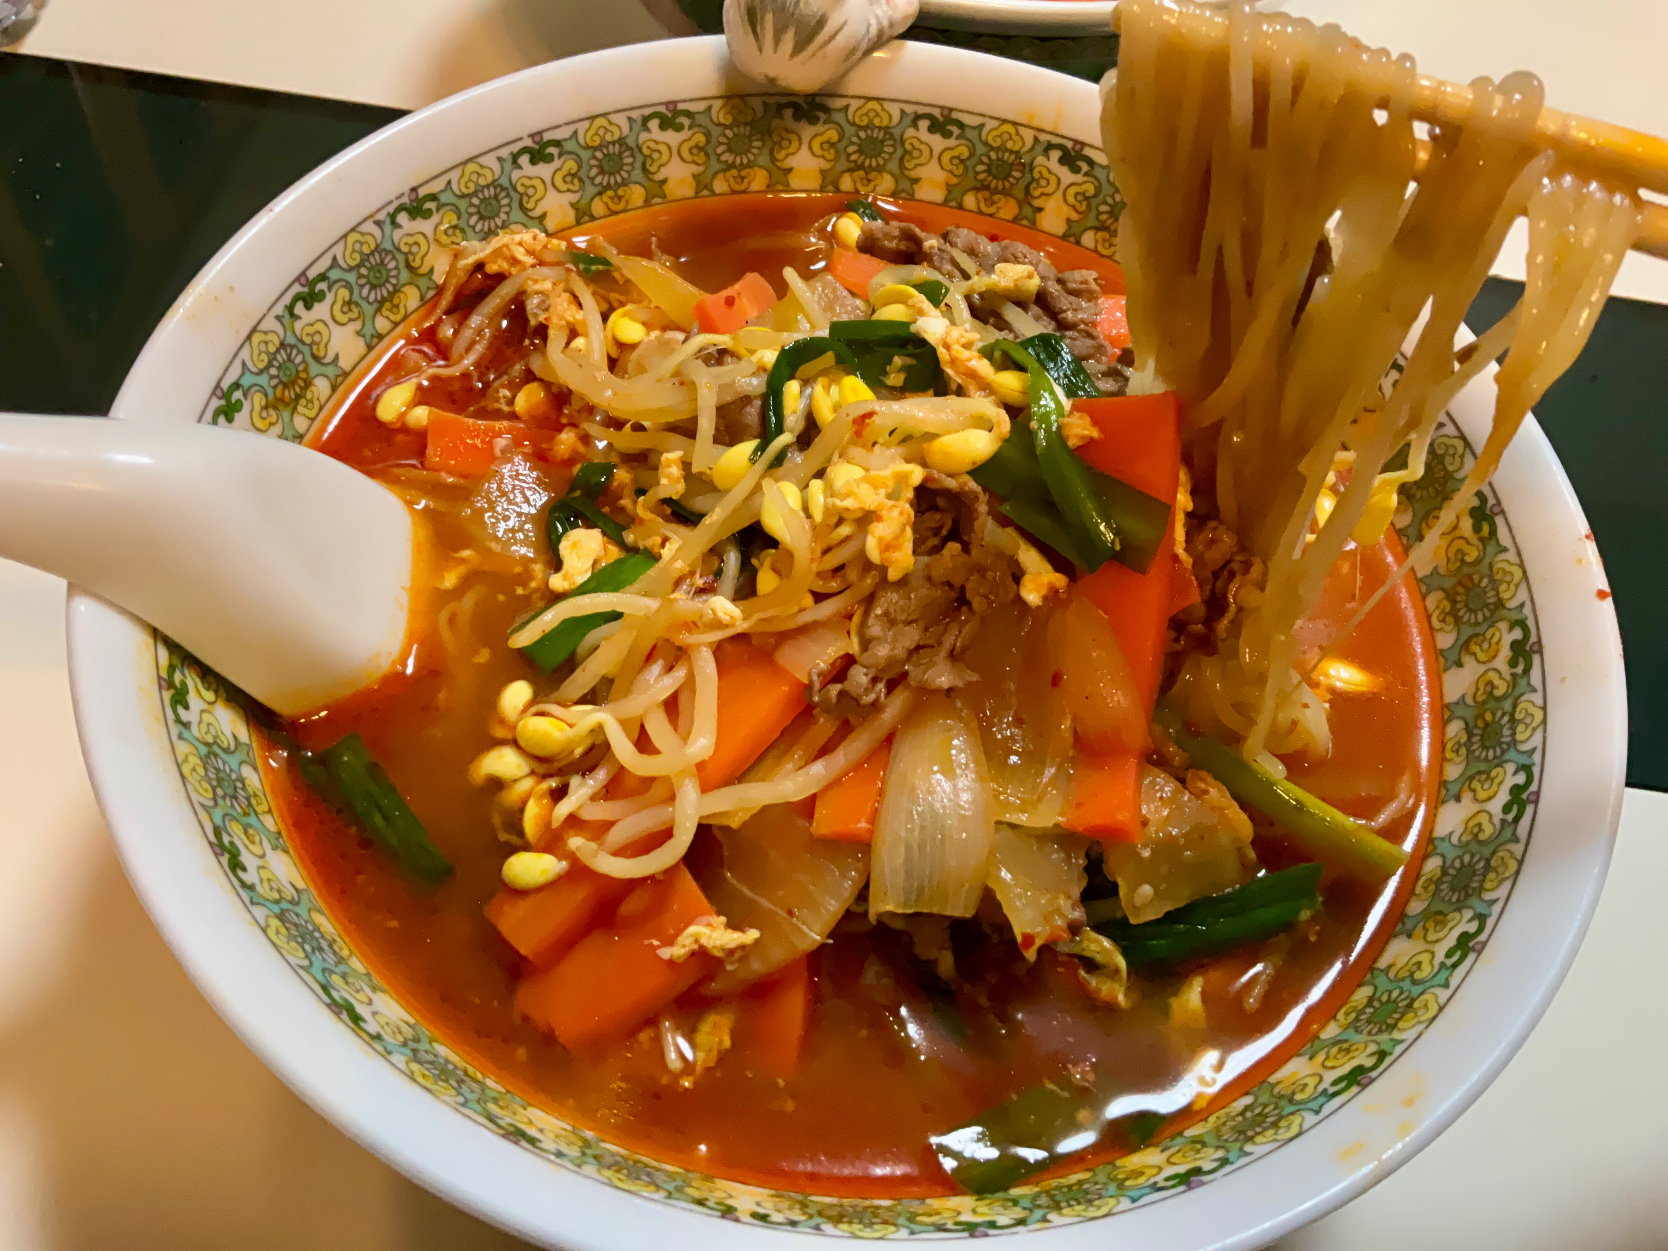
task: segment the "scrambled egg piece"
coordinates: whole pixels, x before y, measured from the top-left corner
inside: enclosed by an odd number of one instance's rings
[[[1090,418],[1074,407],[1067,412],[1060,422],[1060,428],[1067,445],[1074,449],[1080,447],[1101,437],[1101,431]]]
[[[699,628],[706,629],[729,628],[740,624],[743,618],[743,614],[740,608],[730,600],[720,595],[713,595],[704,600],[701,605],[701,614],[696,623]]]
[[[760,931],[752,928],[740,931],[729,928],[723,916],[706,916],[693,922],[682,932],[671,946],[657,948],[657,955],[673,963],[680,963],[699,951],[719,957],[732,964],[744,950],[760,938]]]
[[[714,594],[697,600],[699,613],[688,621],[688,629],[695,632],[728,628],[741,624],[744,617],[742,610],[728,598]],[[681,591],[674,591],[674,598],[687,599],[694,598]]]
[[[1039,607],[1050,595],[1064,591],[1069,585],[1069,579],[1054,569],[1046,557],[1022,536],[1015,534],[1019,541],[1017,556],[1022,572],[1019,588],[1021,597],[1027,605],[1033,608]]]
[[[1249,845],[1254,829],[1250,820],[1220,781],[1211,774],[1202,770],[1190,769],[1186,775],[1185,783],[1188,792],[1200,800],[1242,844]]]
[[[1057,950],[1090,961],[1077,969],[1077,977],[1085,990],[1098,1004],[1125,1009],[1135,1002],[1130,992],[1128,969],[1121,951],[1113,941],[1090,929],[1083,929],[1072,939],[1054,944]]]
[[[663,451],[659,460],[658,476],[658,496],[662,499],[676,499],[681,497],[685,488],[683,461],[684,454],[681,450]]]
[[[438,582],[439,588],[443,590],[451,590],[456,588],[464,578],[474,571],[481,563],[481,557],[472,549],[466,548],[456,554],[456,559],[446,567]]]
[[[542,232],[531,229],[505,231],[491,240],[491,247],[483,256],[483,266],[488,273],[509,276],[550,263],[545,256],[564,249],[564,245]]]
[[[586,527],[572,529],[561,538],[558,553],[563,564],[560,569],[549,578],[549,590],[559,594],[564,594],[573,590],[594,573],[596,569],[621,555],[621,550],[599,530]]]
[[[1185,522],[1194,505],[1191,493],[1191,475],[1186,464],[1182,462],[1179,466],[1177,493],[1173,515],[1173,545],[1178,561],[1191,574],[1193,565],[1192,556],[1186,551],[1186,539]]]
[[[992,294],[1021,303],[1033,301],[1040,290],[1040,279],[1033,266],[1027,264],[997,263],[992,274],[982,274],[972,278],[963,290],[963,295]]]
[[[1020,594],[1025,603],[1034,608],[1038,607],[1051,595],[1064,590],[1069,584],[1069,579],[1056,571],[1046,557],[1017,530],[991,521],[986,526],[986,540],[1016,560],[1021,567]]]
[[[854,465],[834,466],[824,478],[828,496],[827,505],[836,508],[844,516],[854,519],[871,513],[865,545],[865,553],[871,562],[886,569],[889,580],[896,581],[907,575],[913,566],[913,491],[922,482],[925,472],[920,465],[901,462],[879,470],[863,471]]]
[[[942,316],[920,317],[914,324],[914,331],[933,345],[946,375],[970,395],[988,395],[993,393],[992,380],[996,371],[993,365],[978,353],[980,343],[978,333],[969,327],[954,326]]]
[[[1168,1001],[1168,1015],[1171,1028],[1183,1028],[1204,1029],[1207,1023],[1205,1007],[1202,998],[1203,976],[1196,974],[1187,979],[1183,985]]]
[[[530,320],[535,323],[542,322],[552,328],[565,324],[574,336],[583,336],[588,329],[584,311],[577,298],[563,280],[548,278],[531,278],[522,285],[521,292]]]
[[[720,1007],[709,1010],[698,1021],[692,1041],[694,1051],[693,1072],[681,1079],[681,1085],[688,1086],[704,1071],[714,1066],[722,1054],[730,1049],[736,1013],[732,1007]]]

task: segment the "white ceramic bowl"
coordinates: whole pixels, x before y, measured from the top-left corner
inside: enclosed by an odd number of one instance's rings
[[[1600,889],[1620,804],[1625,730],[1619,639],[1588,528],[1546,442],[1531,422],[1504,460],[1486,508],[1421,577],[1445,659],[1447,779],[1433,847],[1397,936],[1340,1016],[1273,1078],[1205,1123],[1110,1166],[1004,1196],[905,1202],[830,1201],[751,1189],[642,1161],[522,1104],[435,1042],[339,941],[289,857],[252,764],[246,726],[208,677],[143,625],[84,593],[69,600],[70,668],[86,760],[128,872],[161,932],[214,1006],[285,1081],[354,1138],[439,1194],[535,1242],[591,1248],[782,1248],[838,1232],[897,1236],[1048,1229],[1050,1247],[1257,1247],[1356,1195],[1429,1141],[1492,1080],[1542,1012],[1572,958]],[[551,227],[654,199],[792,185],[943,198],[1111,250],[1118,204],[1097,149],[1097,93],[1089,84],[947,48],[901,43],[870,59],[834,92],[811,101],[758,94],[730,76],[719,40],[691,39],[597,53],[493,82],[401,120],[322,167],[261,213],[209,263],[154,334],[116,401],[114,416],[141,422],[229,421],[293,439],[305,431],[342,372],[434,287],[426,265],[432,241],[533,219]],[[1462,395],[1403,521],[1414,526],[1452,489],[1487,414],[1486,391]],[[283,534],[248,534],[248,543],[284,543]]]

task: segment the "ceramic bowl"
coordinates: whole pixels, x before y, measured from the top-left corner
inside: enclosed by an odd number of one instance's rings
[[[83,593],[69,599],[70,666],[85,758],[127,870],[159,929],[206,996],[271,1068],[344,1131],[438,1194],[536,1243],[625,1251],[652,1245],[775,1251],[837,1235],[907,1238],[1044,1230],[1054,1251],[1117,1245],[1159,1250],[1258,1246],[1346,1201],[1427,1144],[1498,1072],[1539,1016],[1571,961],[1601,887],[1621,798],[1625,731],[1619,639],[1588,528],[1546,442],[1532,423],[1520,434],[1489,491],[1419,576],[1445,668],[1445,776],[1435,835],[1409,906],[1381,958],[1335,1020],[1273,1077],[1201,1124],[1112,1164],[996,1197],[871,1202],[772,1192],[666,1167],[525,1105],[429,1034],[343,943],[291,859],[254,763],[247,726],[213,676],[139,622]],[[831,189],[948,201],[1114,252],[1121,202],[1097,146],[1097,92],[1087,83],[954,49],[900,43],[871,58],[833,92],[811,99],[760,94],[730,74],[720,40],[687,39],[600,52],[495,81],[402,119],[317,170],[263,211],[205,267],[154,334],[117,399],[113,415],[132,422],[219,422],[290,440],[305,435],[347,370],[433,291],[433,248],[518,223],[553,229],[663,200],[776,189]],[[1399,523],[1415,533],[1462,477],[1488,413],[1486,392],[1457,401]],[[283,533],[248,533],[247,544],[284,544]]]

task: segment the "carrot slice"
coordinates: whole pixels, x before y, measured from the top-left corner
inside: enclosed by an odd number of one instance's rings
[[[534,891],[518,891],[503,887],[485,907],[486,917],[512,946],[537,967],[547,967],[567,952],[634,888],[636,881],[599,874],[576,860],[561,878]]]
[[[1141,817],[1139,779],[1139,757],[1124,753],[1099,756],[1080,751],[1074,763],[1073,791],[1061,824],[1068,830],[1105,840],[1129,842],[1139,841],[1141,832]]]
[[[1173,562],[1172,571],[1171,595],[1167,614],[1172,617],[1177,613],[1201,600],[1202,596],[1198,582],[1192,571],[1178,560]]]
[[[1131,345],[1132,340],[1127,318],[1126,295],[1104,295],[1101,301],[1101,311],[1095,325],[1096,332],[1116,351]]]
[[[891,263],[869,254],[838,248],[830,254],[827,264],[829,274],[843,287],[867,301],[872,279],[891,265]]]
[[[520,421],[487,421],[439,411],[431,413],[427,424],[424,463],[426,469],[466,477],[480,476],[490,470],[498,455],[502,440],[508,440],[510,446],[529,447],[534,443],[533,433]]]
[[[1173,392],[1154,395],[1115,397],[1073,401],[1073,410],[1091,417],[1102,436],[1080,447],[1079,453],[1087,463],[1159,499],[1176,499],[1180,460],[1179,410]],[[1106,614],[1128,662],[1144,704],[1149,713],[1155,701],[1164,659],[1165,633],[1174,591],[1174,544],[1164,542],[1144,574],[1112,561],[1079,580],[1084,593]]]
[[[778,300],[768,281],[757,272],[749,272],[729,287],[698,299],[694,306],[694,315],[701,333],[730,334],[738,330],[754,317],[773,306]]]
[[[782,1079],[792,1076],[799,1064],[812,1010],[814,985],[808,955],[803,955],[787,965],[774,977],[750,990],[748,1007],[742,1028],[751,1036],[751,1053],[766,1075]]]
[[[682,863],[664,874],[635,883],[619,905],[612,924],[586,935],[558,962],[523,981],[516,995],[517,1009],[572,1050],[588,1049],[630,1033],[701,979],[715,972],[720,962],[701,952],[676,962],[660,957],[658,949],[672,945],[691,923],[714,914],[711,905]]]
[[[816,793],[812,830],[814,836],[828,839],[866,843],[871,843],[886,771],[892,748],[892,739],[888,738],[853,769]]]
[[[717,729],[714,752],[697,766],[697,778],[702,791],[709,791],[733,781],[773,743],[806,705],[805,683],[778,664],[771,654],[740,638],[722,641],[714,652],[718,670]]]
[[[1090,417],[1102,435],[1078,448],[1078,454],[1089,464],[1160,500],[1174,500],[1180,465],[1180,409],[1173,391],[1146,395],[1074,399],[1071,410]]]

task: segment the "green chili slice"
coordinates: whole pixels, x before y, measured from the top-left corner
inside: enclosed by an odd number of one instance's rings
[[[853,199],[848,201],[845,206],[846,210],[867,221],[878,222],[885,220],[877,209],[871,202],[864,199]]]

